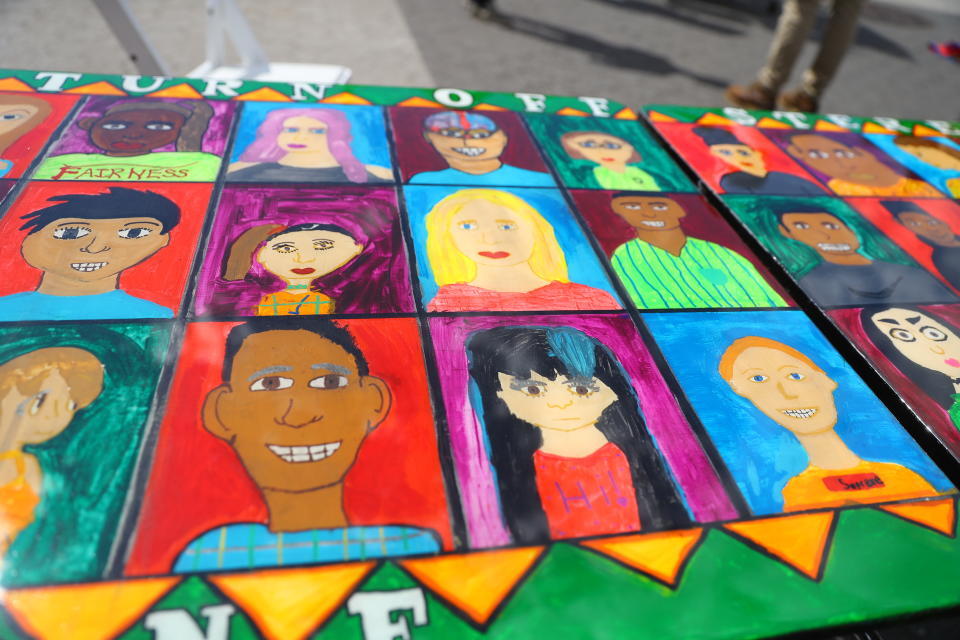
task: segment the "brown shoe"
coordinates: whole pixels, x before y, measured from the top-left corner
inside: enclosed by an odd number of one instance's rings
[[[749,109],[768,110],[773,110],[775,106],[776,92],[758,83],[755,82],[747,86],[737,85],[732,85],[728,86],[724,94],[726,99],[732,104],[738,107]]]
[[[777,104],[780,109],[787,111],[793,111],[815,113],[819,111],[819,102],[817,98],[807,93],[801,89],[797,89],[784,92],[777,97]]]

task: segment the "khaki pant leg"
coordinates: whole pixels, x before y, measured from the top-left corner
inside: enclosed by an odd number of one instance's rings
[[[802,78],[802,88],[809,95],[819,97],[835,75],[855,35],[859,16],[866,0],[833,0],[830,17],[816,58],[811,68],[805,71]]]
[[[819,0],[786,0],[778,22],[765,66],[759,72],[756,82],[773,91],[778,91],[789,77],[803,46],[813,27],[819,6]]]

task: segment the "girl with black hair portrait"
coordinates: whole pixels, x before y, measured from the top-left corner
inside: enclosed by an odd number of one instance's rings
[[[604,345],[580,331],[566,327],[499,327],[474,333],[466,341],[470,378],[470,395],[473,407],[486,433],[503,516],[516,544],[541,543],[548,540],[685,526],[689,521],[683,503],[644,423],[636,393],[620,364]]]
[[[948,415],[954,426],[960,429],[960,336],[956,327],[931,313],[915,307],[898,305],[894,306],[868,307],[861,310],[860,317],[864,331],[874,346],[908,379],[936,402]]]

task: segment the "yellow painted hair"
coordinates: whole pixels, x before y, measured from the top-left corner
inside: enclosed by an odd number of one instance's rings
[[[534,247],[528,263],[535,274],[547,281],[569,282],[567,268],[563,252],[556,239],[553,228],[540,213],[519,197],[507,192],[488,189],[464,189],[449,195],[436,204],[425,218],[427,230],[427,256],[436,281],[439,286],[473,281],[477,274],[476,263],[458,250],[449,231],[453,217],[472,201],[483,200],[507,209],[533,226],[535,235]]]

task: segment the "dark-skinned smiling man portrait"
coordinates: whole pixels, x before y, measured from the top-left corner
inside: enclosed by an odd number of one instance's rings
[[[268,510],[268,524],[245,522],[216,527],[193,540],[180,555],[172,570],[182,572],[341,561],[437,552],[441,548],[434,532],[402,525],[351,526],[344,504],[344,482],[367,436],[386,418],[391,406],[391,393],[385,381],[370,374],[367,361],[348,331],[328,319],[308,317],[259,320],[238,325],[228,334],[221,384],[208,392],[202,410],[203,428],[230,445],[262,495]]]

